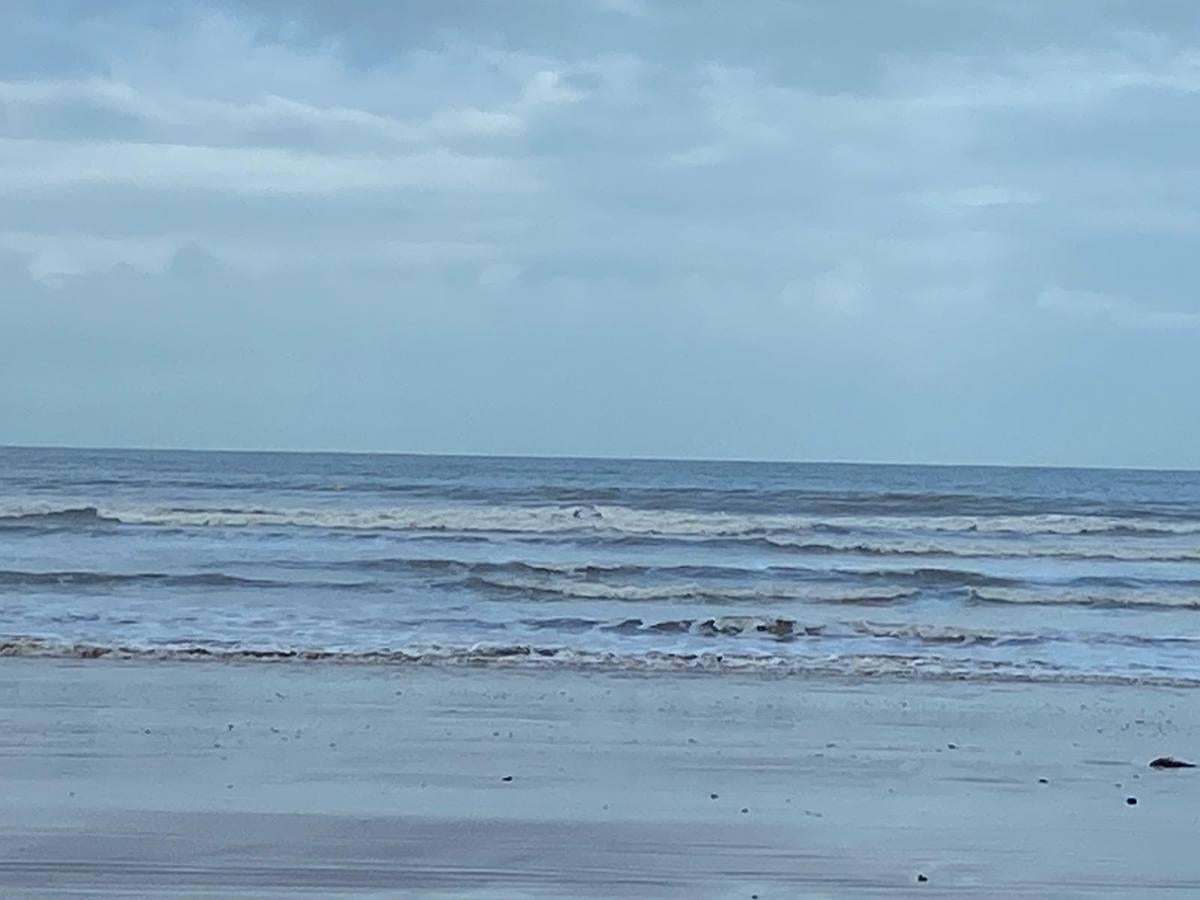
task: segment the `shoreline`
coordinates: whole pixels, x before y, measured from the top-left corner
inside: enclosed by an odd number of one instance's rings
[[[1200,713],[1189,690],[1137,686],[763,678],[457,667],[191,664],[172,667],[141,660],[0,659],[0,786],[8,800],[0,847],[0,892],[43,898],[84,891],[180,896],[377,896],[391,892],[446,897],[872,897],[920,892],[949,897],[1192,897],[1200,890],[1200,864],[1192,846],[1200,813],[1200,778],[1193,771],[1157,772],[1147,764],[1156,756],[1200,757]]]
[[[350,650],[287,648],[224,648],[195,645],[148,647],[132,645],[60,642],[37,637],[0,636],[0,664],[7,660],[32,660],[154,664],[159,663],[238,665],[340,666],[353,668],[424,669],[612,675],[656,675],[739,676],[821,682],[880,683],[962,683],[984,685],[1082,685],[1190,690],[1200,688],[1200,679],[1186,676],[1064,671],[924,655],[876,654],[830,658],[707,651],[694,653],[651,651],[635,654],[519,644],[411,647],[406,649]]]

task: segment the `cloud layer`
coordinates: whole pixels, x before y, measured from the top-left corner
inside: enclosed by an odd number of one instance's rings
[[[1200,310],[1192,245],[1199,222],[1200,33],[1186,4],[1115,2],[1057,10],[1031,0],[904,0],[873,12],[763,0],[752,17],[716,1],[683,8],[647,0],[512,3],[232,2],[90,4],[14,2],[0,21],[0,442],[1200,466]]]

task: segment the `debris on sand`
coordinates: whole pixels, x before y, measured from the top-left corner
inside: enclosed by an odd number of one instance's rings
[[[1149,763],[1149,767],[1156,769],[1169,769],[1196,768],[1197,764],[1185,761],[1173,757],[1165,756],[1156,758]]]

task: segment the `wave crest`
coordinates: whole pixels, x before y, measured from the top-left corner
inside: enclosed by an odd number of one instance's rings
[[[0,515],[0,527],[37,527],[41,526],[80,527],[120,524],[121,520],[116,517],[102,514],[96,506],[82,506],[57,509],[30,511],[18,511]]]
[[[947,680],[991,682],[1059,682],[1156,685],[1200,689],[1200,679],[1179,676],[1076,672],[1059,669],[1048,663],[1015,665],[982,660],[966,660],[928,655],[868,654],[815,658],[789,657],[742,653],[679,653],[652,651],[636,654],[578,650],[522,644],[477,644],[469,646],[343,651],[297,648],[211,648],[195,645],[156,647],[53,642],[32,638],[0,639],[0,657],[179,662],[372,665],[380,666],[505,667],[653,674],[674,672],[787,677],[847,677],[898,680]]]
[[[0,512],[0,524],[135,524],[189,527],[249,527],[262,526],[470,533],[554,534],[581,532],[607,532],[634,536],[750,539],[822,535],[828,536],[877,535],[975,536],[1148,537],[1200,535],[1200,520],[1050,514],[954,516],[938,515],[879,516],[764,513],[731,513],[623,506],[463,504],[442,506],[362,507],[162,506],[101,509],[89,504],[65,508],[19,507]]]

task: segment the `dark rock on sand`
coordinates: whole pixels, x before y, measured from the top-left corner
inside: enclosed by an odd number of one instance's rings
[[[1128,796],[1125,801],[1127,805],[1132,806],[1137,806],[1138,802],[1137,798],[1132,796]]]
[[[513,776],[509,775],[505,776],[503,776],[501,780],[504,782],[512,782],[513,780]]]
[[[1042,777],[1038,779],[1038,783],[1041,784],[1049,784],[1049,779],[1045,778],[1046,777]]]
[[[1166,756],[1156,758],[1149,763],[1149,767],[1156,769],[1166,769],[1197,768],[1196,764],[1178,759],[1173,757]]]
[[[915,880],[919,883],[925,883],[929,881],[928,877],[922,873],[918,873]]]

